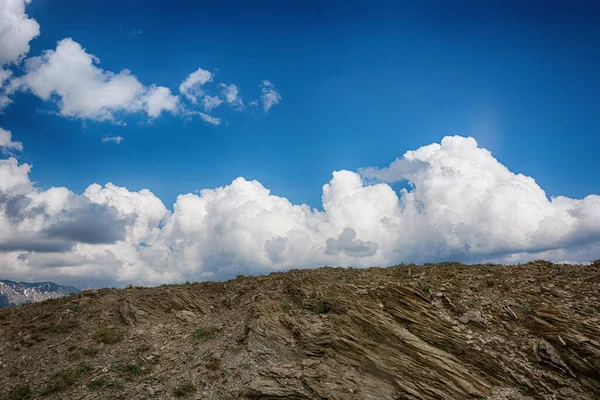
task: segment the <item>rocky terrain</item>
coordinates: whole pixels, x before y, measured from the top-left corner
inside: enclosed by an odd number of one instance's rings
[[[540,261],[518,266],[446,264],[363,269],[327,268],[299,270],[256,277],[242,277],[226,282],[208,282],[150,288],[102,289],[0,310],[0,399],[10,399],[361,399],[513,399],[569,399],[590,400],[600,398],[600,263],[585,266],[552,264]]]
[[[68,295],[72,293],[79,293],[80,290],[71,286],[64,286],[49,282],[38,282],[34,283],[22,282],[18,282],[7,280],[0,280],[0,307],[4,307],[42,301],[47,299],[60,297]]]

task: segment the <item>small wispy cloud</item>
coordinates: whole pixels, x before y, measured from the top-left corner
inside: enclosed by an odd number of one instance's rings
[[[206,112],[209,112],[220,105],[223,101],[217,96],[204,95],[203,100],[203,106]]]
[[[190,100],[192,103],[196,104],[199,97],[203,95],[204,93],[202,89],[203,85],[213,80],[214,74],[207,70],[201,69],[203,68],[198,68],[197,70],[188,75],[188,77],[180,84],[179,89],[180,93]]]
[[[132,39],[135,38],[139,37],[143,32],[141,29],[135,29],[131,31],[130,31],[128,36]]]
[[[221,124],[221,119],[201,112],[198,113],[198,114],[204,121],[208,123],[216,126]]]
[[[257,106],[261,103],[265,113],[268,113],[271,107],[277,104],[281,101],[282,97],[276,90],[272,82],[264,79],[261,83],[261,94],[260,98],[253,101],[250,105]]]
[[[226,100],[228,104],[229,104],[237,110],[241,110],[244,106],[241,96],[239,94],[240,90],[235,84],[231,84],[227,85],[228,84],[221,83],[220,85],[222,93]]]
[[[102,138],[102,142],[106,142],[105,143],[109,142],[113,142],[117,144],[120,144],[124,139],[123,137],[119,136],[107,136]]]

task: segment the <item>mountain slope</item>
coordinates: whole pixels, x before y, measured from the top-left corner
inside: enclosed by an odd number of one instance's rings
[[[198,283],[150,288],[102,289],[38,303],[0,310],[0,398],[157,399],[182,398],[207,399],[564,399],[600,399],[600,331],[599,304],[600,265],[570,266],[537,262],[519,266],[466,266],[450,263],[433,266],[403,266],[388,268],[298,270],[258,277],[243,277],[224,283]]]
[[[47,299],[60,297],[68,295],[72,293],[79,293],[80,290],[71,286],[64,286],[49,282],[38,282],[34,283],[18,282],[7,280],[0,280],[0,307],[5,307],[9,306],[42,301]]]

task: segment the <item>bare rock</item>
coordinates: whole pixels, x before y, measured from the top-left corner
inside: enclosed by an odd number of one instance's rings
[[[470,310],[466,312],[459,318],[459,321],[463,324],[467,324],[471,322],[482,324],[485,324],[486,322],[481,313],[481,311],[475,310]]]

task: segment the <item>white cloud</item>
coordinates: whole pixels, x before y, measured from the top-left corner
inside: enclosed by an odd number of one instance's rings
[[[107,136],[102,138],[102,142],[113,142],[117,144],[120,144],[124,139],[123,137],[119,136]]]
[[[0,68],[0,112],[7,106],[12,102],[6,93],[6,87],[10,81],[9,80],[12,75],[12,71],[5,69]]]
[[[102,120],[113,119],[115,113],[120,111],[134,112],[142,108],[141,96],[144,92],[144,86],[127,70],[123,70],[116,74],[100,69],[94,65],[100,62],[98,58],[88,53],[76,42],[69,38],[60,41],[55,50],[47,50],[42,56],[29,58],[26,62],[26,75],[16,79],[16,83],[28,88],[36,95],[46,101],[50,99],[52,95],[56,95],[60,98],[59,102],[60,112],[63,116]]]
[[[244,105],[240,95],[239,94],[240,90],[235,84],[231,84],[227,85],[222,83],[220,85],[223,95],[228,103],[233,107],[238,110],[242,109]]]
[[[210,71],[199,68],[197,70],[188,75],[188,77],[180,84],[179,88],[179,92],[195,104],[197,103],[199,97],[201,97],[204,93],[201,86],[213,80],[214,75]]]
[[[29,18],[25,11],[25,5],[30,3],[31,0],[4,0],[0,2],[0,67],[5,64],[18,63],[30,50],[29,42],[40,34],[40,25],[33,19]]]
[[[216,126],[221,124],[221,119],[216,117],[214,117],[205,113],[199,112],[198,114],[202,119],[203,120],[208,123]]]
[[[22,151],[23,147],[21,142],[11,140],[12,138],[11,132],[0,128],[0,146],[1,148],[18,150],[18,151]]]
[[[456,259],[467,261],[521,262],[536,258],[582,262],[595,258],[600,250],[600,196],[591,195],[583,199],[560,197],[549,199],[532,178],[511,172],[471,138],[446,137],[441,142],[410,151],[384,169],[370,168],[357,172],[337,171],[323,188],[322,212],[276,196],[258,182],[238,178],[226,186],[178,196],[171,213],[156,196],[146,189],[136,192],[110,184],[89,186],[82,195],[77,195],[64,188],[37,189],[27,177],[31,167],[12,158],[0,161],[0,265],[6,276],[14,278],[57,279],[74,283],[92,280],[103,284],[158,283],[197,279],[224,278],[240,273],[260,273],[295,267],[313,267],[325,264],[363,266]],[[393,181],[407,179],[412,189],[397,193],[386,183],[368,184],[364,179]]]
[[[145,101],[146,105],[146,111],[149,117],[154,118],[159,117],[163,110],[171,112],[176,112],[178,106],[179,100],[178,96],[174,96],[168,88],[160,86],[159,87],[151,86],[146,95]]]
[[[138,37],[139,36],[143,33],[143,30],[139,29],[133,29],[133,30],[129,32],[129,38],[133,39]]]
[[[0,69],[0,88],[2,88],[4,86],[5,82],[9,82],[8,81],[12,75],[12,71],[3,69]]]
[[[55,50],[47,50],[40,56],[27,59],[25,68],[26,74],[12,80],[12,90],[29,90],[45,101],[57,98],[61,116],[97,120],[114,120],[118,114],[146,111],[151,118],[158,117],[163,110],[172,111],[176,109],[178,100],[167,88],[153,86],[147,88],[127,70],[121,70],[118,74],[98,68],[100,60],[95,56],[86,52],[79,43],[69,38],[59,41]]]
[[[119,117],[129,113],[146,112],[150,118],[156,118],[164,111],[186,114],[179,97],[171,93],[171,89],[156,85],[144,86],[129,70],[124,69],[116,73],[99,67],[100,59],[87,51],[70,37],[59,41],[55,49],[45,51],[41,55],[27,59],[24,70],[25,74],[12,79],[12,71],[2,67],[13,64],[18,65],[30,50],[29,42],[40,34],[40,25],[25,13],[25,7],[32,0],[2,0],[0,4],[0,113],[11,103],[10,95],[18,90],[29,91],[45,101],[56,101],[60,115],[71,118],[118,122]],[[206,94],[203,89],[204,85],[213,81],[214,73],[199,67],[179,85],[179,93],[195,105],[201,100],[205,112],[210,112],[224,102],[220,97]],[[221,84],[220,89],[225,101],[236,110],[241,110],[244,106],[238,86]],[[282,98],[268,81],[263,81],[261,100],[265,113]],[[200,114],[203,120],[217,126],[221,119],[205,114]],[[133,29],[127,34],[132,39],[142,34],[142,29]]]
[[[260,98],[256,100],[251,103],[253,105],[257,105],[261,104],[265,113],[268,113],[272,106],[276,105],[280,102],[282,98],[280,94],[276,91],[274,86],[271,82],[267,80],[263,80],[261,83],[261,94]]]
[[[217,96],[213,96],[205,95],[203,98],[203,105],[205,112],[209,112],[220,105],[223,101]]]

